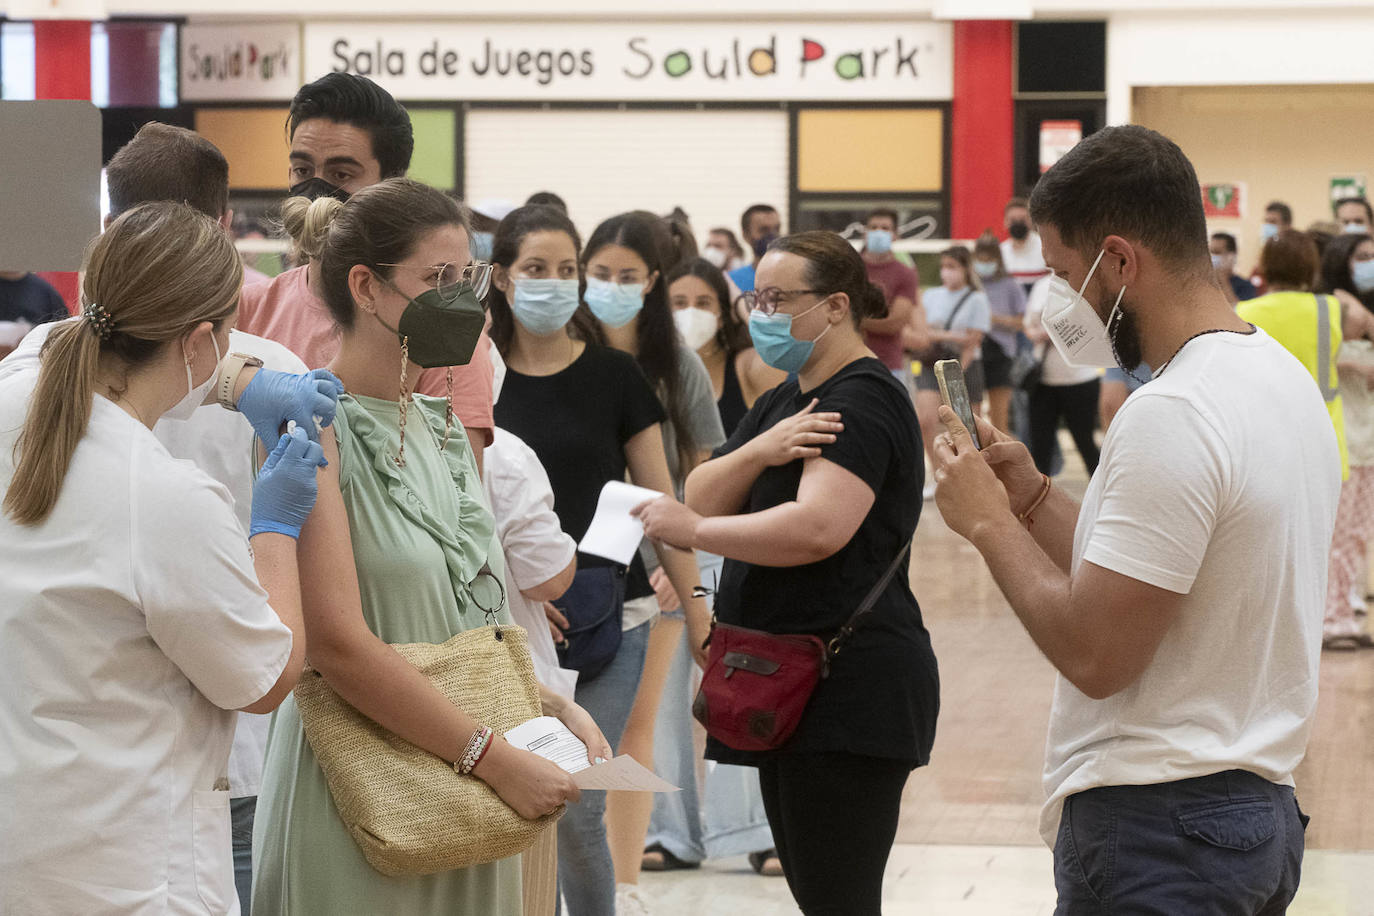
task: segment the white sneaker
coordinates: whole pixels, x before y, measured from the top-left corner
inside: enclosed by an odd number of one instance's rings
[[[641,895],[637,885],[625,884],[617,884],[615,916],[649,916],[650,912],[647,903]]]

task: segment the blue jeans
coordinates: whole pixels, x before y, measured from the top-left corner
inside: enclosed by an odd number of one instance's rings
[[[645,846],[660,845],[682,861],[698,863],[709,857],[726,857],[770,849],[774,845],[759,786],[759,774],[755,768],[708,763],[704,799],[698,793],[691,709],[693,676],[696,666],[685,634],[675,653],[663,693],[656,722],[654,750],[655,767],[664,778],[683,789],[679,792],[657,794]],[[720,557],[697,552],[702,583],[712,586],[718,580],[723,561]]]
[[[558,825],[558,871],[560,888],[570,916],[614,916],[616,883],[604,822],[606,791],[583,791],[580,803],[570,805]],[[632,709],[642,675],[652,620],[623,633],[621,646],[611,662],[593,678],[578,681],[574,700],[586,709],[600,728],[613,749],[618,747]]]
[[[1235,770],[1157,785],[1100,787],[1067,797],[1054,852],[1058,916],[1129,914],[1133,916],[1281,916],[1296,893],[1299,885],[1307,817],[1299,810],[1292,787],[1279,786],[1247,771]]]
[[[252,851],[253,828],[257,796],[241,797],[230,800],[232,849],[236,891],[240,902],[242,916],[249,916],[251,905]]]

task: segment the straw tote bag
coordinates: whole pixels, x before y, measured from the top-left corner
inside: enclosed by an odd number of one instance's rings
[[[447,761],[396,736],[362,714],[337,695],[318,672],[307,665],[294,692],[307,739],[325,775],[340,816],[372,867],[388,876],[426,875],[496,861],[525,851],[562,816],[563,808],[532,822],[521,817],[478,777],[459,775]],[[525,631],[519,627],[490,625],[461,633],[441,644],[405,644],[392,647],[432,682],[441,694],[499,735],[540,714],[539,696]]]

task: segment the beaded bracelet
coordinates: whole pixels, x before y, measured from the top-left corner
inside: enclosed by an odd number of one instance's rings
[[[1049,494],[1051,487],[1051,480],[1049,476],[1042,473],[1044,484],[1039,494],[1030,507],[1018,516],[1018,520],[1026,525],[1028,529],[1033,525],[1033,520],[1031,516],[1041,505]]]
[[[475,768],[485,756],[491,745],[494,737],[494,732],[490,727],[482,726],[475,731],[470,739],[462,756],[453,766],[460,775],[470,775]]]

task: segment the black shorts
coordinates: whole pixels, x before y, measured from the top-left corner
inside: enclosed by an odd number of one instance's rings
[[[983,361],[981,359],[974,362],[965,369],[965,380],[971,404],[977,404],[983,399],[985,390]],[[932,362],[930,365],[922,364],[922,371],[915,379],[917,391],[938,391],[939,389]]]
[[[985,387],[989,389],[1012,387],[1010,371],[1014,361],[1013,356],[1008,354],[998,342],[989,337],[985,336],[982,342],[982,358]]]

